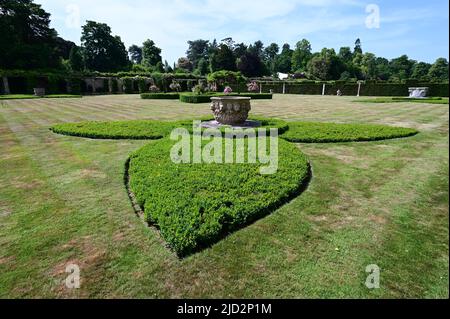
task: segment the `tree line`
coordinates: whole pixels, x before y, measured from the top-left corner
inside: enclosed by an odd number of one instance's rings
[[[406,54],[391,60],[363,51],[361,40],[357,39],[353,47],[341,47],[337,53],[334,49],[325,48],[318,52],[313,52],[310,41],[303,39],[292,48],[288,43],[280,47],[277,43],[272,43],[266,47],[262,41],[257,41],[251,44],[237,43],[231,38],[210,41],[201,39],[188,42],[186,56],[180,58],[172,65],[162,59],[162,51],[150,38],[140,45],[133,45],[127,49],[119,36],[113,35],[110,26],[90,20],[82,27],[81,46],[61,38],[56,31],[50,27],[50,15],[32,0],[0,0],[0,48],[0,68],[29,70],[36,69],[57,69],[76,72],[85,71],[114,72],[123,71],[171,73],[176,72],[191,72],[197,75],[204,75],[221,70],[240,71],[245,77],[257,77],[272,76],[282,73],[290,74],[295,78],[304,78],[320,80],[382,80],[399,81],[407,79],[416,79],[426,81],[448,81],[449,66],[446,58],[438,58],[434,64],[412,60]]]

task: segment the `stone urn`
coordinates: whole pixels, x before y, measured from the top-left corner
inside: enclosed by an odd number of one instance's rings
[[[251,107],[251,103],[250,105],[251,98],[247,97],[224,96],[222,97],[215,97],[211,98],[212,103],[211,105],[211,109],[217,122],[223,125],[239,125],[244,123],[247,121]]]
[[[34,88],[34,95],[40,97],[46,96],[45,95],[45,88]]]

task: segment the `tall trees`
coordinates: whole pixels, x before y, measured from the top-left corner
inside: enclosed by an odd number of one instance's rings
[[[193,66],[191,61],[187,58],[186,57],[182,57],[178,59],[177,68],[182,71],[185,72],[190,72],[193,70]]]
[[[92,21],[88,21],[82,28],[82,35],[81,39],[85,64],[87,69],[105,72],[112,71],[118,71],[126,69],[129,66],[129,62],[125,46],[119,37],[111,35],[111,29],[108,25]]]
[[[276,72],[276,59],[280,49],[277,43],[271,43],[264,51],[264,62],[266,65],[266,67],[270,73],[271,74],[275,74]]]
[[[339,51],[338,55],[342,60],[344,63],[349,64],[351,63],[353,58],[353,54],[350,47],[341,47]]]
[[[161,54],[162,50],[160,48],[156,47],[155,42],[149,39],[143,43],[142,54],[142,64],[147,67],[154,67],[159,63],[163,64],[162,63],[162,59]]]
[[[208,58],[209,40],[204,40],[201,39],[193,41],[188,41],[189,48],[188,49],[186,53],[187,54],[187,58],[191,61],[192,64],[194,69],[196,69],[201,59],[208,60]]]
[[[141,64],[143,59],[143,48],[136,45],[131,45],[128,50],[130,58],[131,61],[135,64]]]
[[[430,69],[432,65],[428,63],[423,62],[419,62],[414,65],[412,69],[412,73],[411,77],[414,79],[424,80],[428,80],[428,74]]]
[[[213,54],[211,58],[210,65],[212,73],[221,70],[236,71],[236,59],[232,50],[226,43],[222,43],[217,50]]]
[[[303,39],[296,44],[296,47],[293,53],[292,58],[292,70],[295,72],[302,72],[306,71],[307,63],[311,60],[312,56],[311,50],[311,45],[309,41],[305,39]]]
[[[74,46],[71,50],[70,52],[69,59],[69,64],[72,70],[75,71],[81,71],[84,69],[84,65],[83,58],[81,50],[78,46]]]
[[[22,69],[51,68],[55,68],[60,66],[60,58],[62,53],[58,53],[58,44],[57,33],[54,29],[50,28],[50,14],[41,8],[41,5],[36,4],[31,0],[2,0],[0,3],[0,30],[1,34],[0,41],[0,68],[13,69],[13,68]],[[66,48],[65,52],[66,58],[70,50]]]
[[[440,58],[436,60],[436,61],[431,67],[428,74],[431,79],[442,81],[443,80],[448,80],[449,78],[449,64],[446,58]]]
[[[354,54],[358,54],[356,53],[362,54],[363,52],[362,47],[361,40],[358,38],[355,42]]]
[[[314,56],[308,64],[307,69],[311,76],[318,79],[322,80],[326,80],[339,79],[342,75],[345,70],[345,65],[342,61],[336,54],[335,49],[330,49],[324,48],[319,55]]]
[[[389,65],[390,67],[392,76],[390,77],[394,80],[404,80],[410,78],[412,73],[412,68],[415,63],[415,61],[409,59],[407,55],[403,55],[399,57],[391,60]]]
[[[290,73],[291,71],[292,65],[292,61],[293,49],[292,51],[289,44],[284,44],[282,50],[281,54],[277,57],[276,62],[276,72],[286,73]]]
[[[237,59],[237,68],[244,76],[249,77],[261,77],[264,73],[264,66],[262,62],[260,57],[254,52],[249,50],[242,55],[242,56]]]

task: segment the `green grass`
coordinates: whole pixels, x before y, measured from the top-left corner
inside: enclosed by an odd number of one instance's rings
[[[22,94],[14,94],[10,95],[0,95],[0,100],[12,100],[31,99],[50,98],[80,98],[83,96],[79,95],[61,94],[57,94],[47,95],[43,97],[39,97],[34,95]]]
[[[416,135],[418,131],[414,129],[381,125],[353,124],[316,123],[306,122],[290,122],[288,131],[282,135],[282,138],[292,142],[301,143],[326,143],[349,142],[375,141],[405,137]]]
[[[129,173],[130,177],[130,184],[140,206],[144,207],[146,221],[157,225],[163,237],[180,256],[184,256],[216,242],[222,237],[232,231],[240,228],[273,211],[297,195],[305,184],[309,175],[307,158],[292,144],[279,140],[279,152],[280,160],[276,174],[264,175],[260,174],[260,168],[267,165],[250,163],[226,165],[222,164],[174,164],[170,158],[171,148],[175,145],[174,141],[166,139],[146,146],[131,156]],[[249,142],[246,138],[245,147],[238,148],[236,142],[232,153],[241,152],[247,154]],[[225,150],[225,138],[219,142]],[[191,140],[191,158],[194,147]],[[204,141],[203,148],[208,144]]]
[[[397,97],[380,97],[378,98],[364,99],[356,100],[353,102],[370,103],[398,103],[402,102],[417,103],[440,104],[449,104],[449,99],[447,98],[436,97],[432,97],[424,99],[417,98]]]
[[[208,106],[185,104],[175,100],[141,100],[138,95],[117,95],[113,96],[89,96],[74,100],[16,100],[0,102],[0,298],[332,298],[449,298],[448,178],[449,105],[410,103],[380,104],[352,103],[354,97],[275,95],[273,100],[252,101],[252,116],[291,121],[342,123],[366,123],[414,128],[421,134],[404,139],[342,144],[300,144],[296,146],[311,160],[313,176],[307,190],[271,214],[232,234],[208,248],[181,260],[168,250],[159,233],[136,217],[124,185],[124,164],[129,156],[146,145],[157,141],[87,139],[53,134],[47,127],[68,122],[153,120],[164,121],[188,120],[212,115]],[[65,266],[75,263],[81,267],[81,289],[70,290],[65,287]],[[365,287],[366,267],[369,263],[381,266],[381,289],[371,291]]]

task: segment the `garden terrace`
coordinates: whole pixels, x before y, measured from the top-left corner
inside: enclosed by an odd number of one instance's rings
[[[0,155],[0,212],[2,247],[0,258],[0,296],[30,298],[149,298],[195,298],[210,297],[243,298],[448,298],[448,142],[449,112],[448,105],[403,102],[378,104],[352,102],[355,97],[276,95],[272,99],[251,101],[255,117],[278,118],[288,122],[308,122],[381,125],[410,128],[421,133],[407,138],[357,143],[289,143],[306,156],[311,164],[313,176],[307,189],[288,203],[210,246],[181,260],[169,249],[158,231],[145,225],[136,217],[124,184],[125,161],[134,153],[152,145],[163,148],[163,140],[115,140],[87,139],[56,134],[47,129],[58,124],[80,122],[119,122],[141,120],[168,121],[185,121],[211,115],[209,108],[173,100],[145,100],[136,95],[88,96],[78,99],[0,100],[0,138],[3,151]],[[82,265],[83,282],[80,289],[64,290],[65,270],[68,262]],[[382,270],[382,289],[369,290],[362,284],[367,276],[365,268],[375,260]]]

